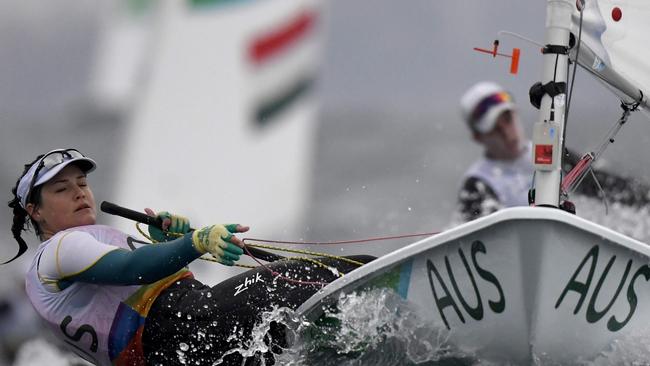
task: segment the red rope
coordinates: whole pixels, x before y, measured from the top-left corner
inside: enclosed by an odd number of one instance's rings
[[[244,243],[243,247],[249,257],[253,258],[253,260],[266,270],[271,273],[272,276],[286,281],[292,283],[303,285],[319,285],[322,287],[326,286],[328,283],[316,281],[305,281],[292,279],[282,275],[278,272],[277,272],[270,268],[253,255],[248,248],[248,245]],[[244,239],[243,242],[247,239]]]
[[[569,193],[569,189],[573,186],[577,179],[579,179],[590,166],[594,157],[590,154],[585,154],[581,159],[574,167],[564,178],[561,184],[561,188],[563,192]]]
[[[242,239],[244,249],[249,256],[262,267],[271,273],[271,275],[279,279],[292,283],[303,285],[314,285],[324,287],[329,283],[316,281],[307,281],[297,280],[284,276],[270,268],[259,260],[249,251],[247,241],[263,242],[276,244],[305,245],[322,245],[345,244],[360,243],[376,241],[398,239],[414,237],[429,236],[437,234],[440,232],[430,232],[426,233],[421,233],[390,236],[377,237],[362,239],[324,242],[285,241],[250,238]]]

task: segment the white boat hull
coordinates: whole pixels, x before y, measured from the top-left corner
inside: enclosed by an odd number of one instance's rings
[[[450,343],[481,358],[527,364],[538,357],[563,363],[594,359],[616,341],[622,341],[645,333],[650,319],[650,313],[645,310],[650,304],[648,246],[603,227],[556,209],[534,208],[514,208],[501,211],[413,244],[380,258],[334,282],[299,308],[298,312],[313,321],[320,316],[324,305],[330,304],[343,293],[348,293],[370,287],[377,283],[388,284],[410,304],[421,318],[443,329],[447,329]]]

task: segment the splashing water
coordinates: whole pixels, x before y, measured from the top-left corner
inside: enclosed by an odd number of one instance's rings
[[[475,365],[477,360],[470,355],[463,353],[447,344],[448,333],[446,329],[425,325],[398,295],[391,290],[377,289],[365,292],[340,296],[336,311],[330,310],[317,322],[311,323],[299,317],[290,309],[277,307],[262,314],[262,319],[254,328],[250,338],[240,342],[238,346],[227,351],[212,365],[221,365],[227,355],[237,353],[247,358],[252,357],[257,359],[259,365],[267,365],[266,360],[258,355],[273,351],[276,365],[300,366],[313,365],[361,365],[372,364],[377,366],[392,365]],[[274,325],[281,324],[285,327],[286,336],[291,346],[280,348],[277,344],[269,343],[268,334],[273,331]]]
[[[235,329],[233,332],[233,340],[236,339],[240,340],[238,346],[223,353],[220,359],[214,362],[213,365],[220,365],[224,364],[224,358],[231,354],[239,354],[245,358],[256,358],[262,366],[266,365],[266,361],[264,357],[259,356],[271,351],[275,353],[281,352],[284,350],[274,343],[270,342],[268,335],[272,333],[278,324],[289,325],[293,323],[293,311],[287,308],[281,307],[275,307],[270,311],[262,312],[261,320],[253,329],[249,338],[245,337]]]
[[[579,359],[570,363],[562,362],[558,362],[548,355],[544,354],[538,354],[534,355],[533,364],[543,366],[562,366],[566,365],[575,366],[601,366],[618,365],[641,366],[646,366],[650,365],[649,356],[650,358],[650,335],[644,334],[625,337],[620,340],[614,341],[607,349],[602,351],[594,360],[587,360]]]
[[[435,365],[510,366],[518,363],[479,358],[470,351],[461,349],[449,342],[449,333],[446,328],[427,323],[420,318],[414,309],[393,291],[388,289],[375,289],[365,292],[340,295],[335,309],[329,309],[317,322],[309,322],[299,317],[288,308],[276,308],[263,314],[262,320],[253,330],[252,338],[225,353],[239,353],[246,357],[251,357],[273,350],[276,365],[298,366],[317,365],[329,366],[340,365],[344,366]],[[589,360],[578,359],[569,364],[577,366],[601,366],[614,364],[629,365],[650,365],[648,358],[650,354],[650,334],[637,334],[615,342],[593,359]],[[285,325],[290,347],[280,349],[269,346],[266,336],[274,323]],[[548,355],[535,354],[531,364],[549,366],[561,365]],[[259,365],[267,365],[264,359],[258,357]]]
[[[447,343],[448,334],[447,330],[424,323],[394,291],[386,289],[376,289],[365,292],[356,293],[340,296],[336,310],[328,310],[315,324],[295,317],[285,318],[291,323],[283,323],[288,326],[292,347],[275,356],[279,364],[295,366],[312,365],[366,365],[370,364],[378,366],[391,365],[471,365],[476,363],[475,358],[454,348]]]
[[[240,342],[238,346],[227,351],[214,365],[224,365],[223,358],[229,354],[238,353],[247,358],[255,358],[261,366],[269,365],[265,359],[258,356],[269,351],[274,351],[275,365],[298,366],[316,365],[323,366],[359,366],[418,365],[433,366],[454,365],[513,366],[518,364],[505,361],[497,362],[477,357],[467,350],[460,349],[449,342],[449,333],[446,328],[427,323],[418,317],[416,312],[391,289],[375,289],[366,292],[347,294],[339,297],[336,310],[330,309],[316,322],[308,322],[287,308],[276,308],[262,314],[262,319],[254,328],[249,338]],[[590,360],[579,359],[570,363],[559,363],[547,354],[535,354],[531,365],[546,366],[573,365],[578,366],[631,365],[639,366],[650,365],[650,332],[628,336],[612,343],[595,358]],[[40,364],[33,361],[46,358],[51,365],[71,365],[70,356],[59,352],[56,348],[41,340],[39,345],[28,343],[21,350],[14,366],[28,366]],[[268,335],[278,323],[285,327],[290,347],[279,347],[268,342]],[[188,343],[179,342],[176,354],[178,363],[186,364],[186,353],[192,349]],[[241,329],[235,329],[233,335],[237,339],[244,339]],[[206,350],[212,347],[209,343],[205,343]],[[199,338],[203,338],[204,334],[198,334]]]
[[[650,243],[650,210],[647,206],[638,208],[628,206],[615,202],[611,203],[607,215],[605,212],[605,207],[602,201],[588,197],[576,195],[573,200],[577,208],[577,215],[591,221],[612,229],[625,235],[646,243]]]

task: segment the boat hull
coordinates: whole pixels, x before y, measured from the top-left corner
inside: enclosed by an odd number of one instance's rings
[[[647,281],[650,277],[648,262],[650,251],[646,245],[598,225],[556,209],[534,208],[513,208],[499,212],[413,244],[376,260],[334,282],[303,304],[297,312],[313,321],[323,314],[324,306],[333,304],[340,295],[381,285],[392,288],[411,306],[421,319],[447,331],[449,343],[480,358],[526,363],[540,357],[557,362],[566,363],[595,359],[600,353],[609,349],[614,341],[621,342],[644,334],[650,315],[645,309],[650,305],[650,291]]]

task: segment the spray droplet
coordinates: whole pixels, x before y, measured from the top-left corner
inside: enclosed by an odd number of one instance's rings
[[[189,350],[189,346],[185,343],[183,343],[183,342],[179,344],[179,347],[181,351],[185,351]]]

